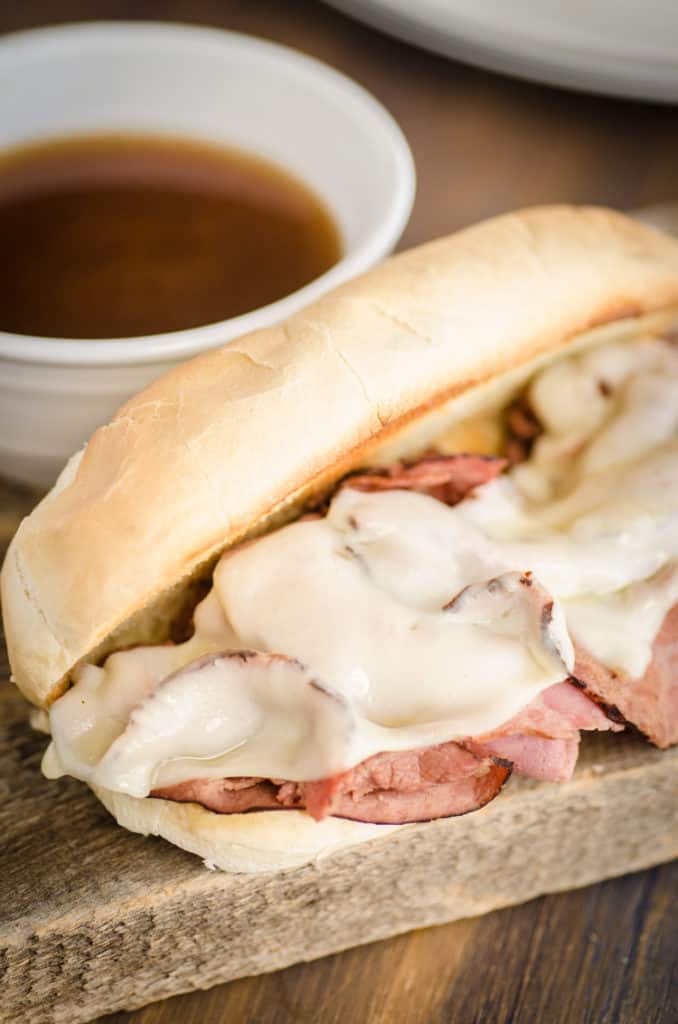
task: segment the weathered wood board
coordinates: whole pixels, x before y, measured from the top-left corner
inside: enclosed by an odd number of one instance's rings
[[[274,969],[418,927],[482,913],[545,893],[585,885],[597,880],[654,865],[678,855],[678,750],[660,753],[633,735],[586,737],[574,781],[561,787],[514,779],[491,805],[469,816],[408,827],[398,833],[302,869],[258,876],[228,875],[205,870],[199,860],[157,839],[146,839],[120,830],[85,787],[71,779],[50,783],[40,777],[39,762],[46,738],[28,728],[25,703],[7,682],[7,664],[0,665],[0,905],[0,1021],[4,1024],[76,1023],[116,1009],[137,1007],[168,995]],[[8,493],[0,529],[8,537],[23,501]]]
[[[313,866],[266,876],[238,876],[206,871],[199,860],[157,839],[146,839],[121,831],[82,785],[69,780],[49,784],[38,775],[43,737],[30,733],[22,703],[6,685],[2,688],[0,750],[0,1019],[4,1023],[79,1022],[118,1008],[131,1008],[182,991],[277,968],[424,925],[448,921],[658,863],[678,855],[678,751],[660,754],[632,735],[589,737],[573,782],[559,787],[514,779],[498,799],[483,810],[465,817],[413,827]]]

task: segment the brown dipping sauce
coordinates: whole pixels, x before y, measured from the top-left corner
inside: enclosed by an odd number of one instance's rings
[[[280,167],[247,153],[184,139],[108,135],[79,137],[15,148],[0,155],[0,236],[4,253],[0,280],[0,330],[30,335],[94,339],[136,336],[195,327],[239,315],[286,296],[325,272],[342,257],[338,229],[324,204],[306,186]]]

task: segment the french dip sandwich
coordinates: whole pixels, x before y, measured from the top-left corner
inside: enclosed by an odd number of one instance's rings
[[[678,285],[678,243],[606,209],[551,207],[507,215],[393,258],[283,323],[201,356],[167,374],[130,400],[68,464],[51,492],[19,527],[2,569],[2,607],[14,681],[36,707],[35,724],[51,734],[42,769],[50,780],[68,774],[88,784],[120,824],[136,832],[159,835],[225,870],[252,871],[290,867],[414,822],[475,812],[496,798],[512,773],[564,784],[574,772],[581,731],[637,729],[660,748],[678,741]]]

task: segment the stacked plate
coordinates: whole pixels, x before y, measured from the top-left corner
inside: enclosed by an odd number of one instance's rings
[[[583,0],[462,0],[328,0],[335,7],[390,34],[459,60],[516,76],[576,89],[660,102],[678,102],[678,0]]]

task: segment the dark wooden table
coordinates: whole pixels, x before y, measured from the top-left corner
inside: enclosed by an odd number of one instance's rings
[[[310,0],[5,0],[0,6],[0,31],[89,18],[139,18],[192,21],[260,35],[296,47],[345,71],[371,90],[396,116],[410,140],[418,169],[418,198],[401,245],[412,245],[501,211],[524,205],[554,201],[595,202],[626,208],[678,197],[678,110],[589,97],[513,81],[446,61],[377,34]],[[675,900],[678,870],[675,864],[471,920],[411,934],[266,976],[242,981],[107,1018],[108,1024],[183,1024],[321,1022],[406,1022],[596,1024],[671,1024],[678,1019],[678,911]],[[16,488],[0,488],[0,525],[5,538],[32,499]]]

